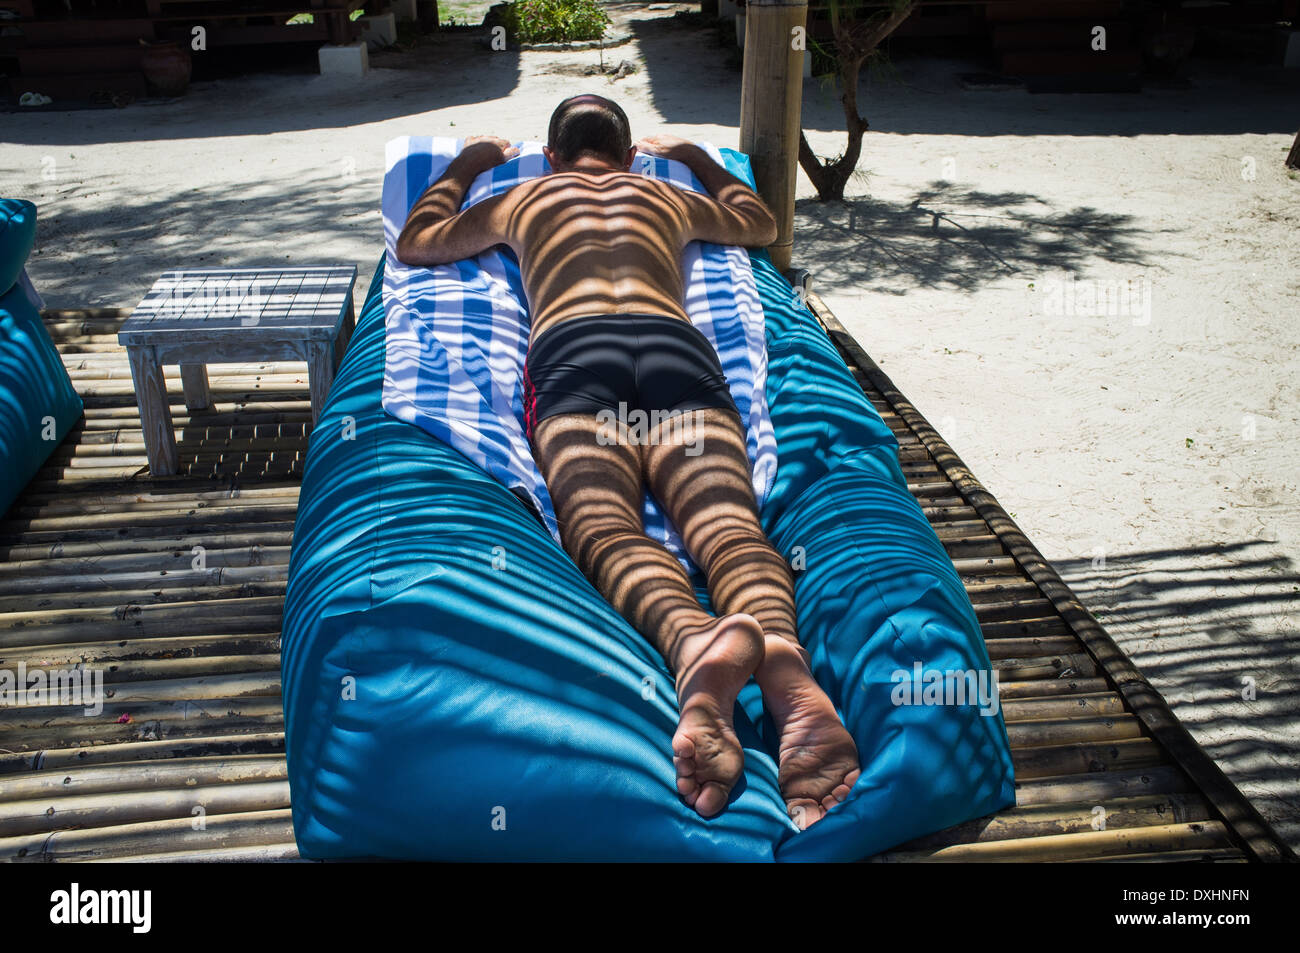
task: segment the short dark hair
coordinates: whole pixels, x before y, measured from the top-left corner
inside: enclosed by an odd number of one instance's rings
[[[619,163],[623,162],[632,143],[629,122],[623,110],[613,101],[595,94],[581,94],[564,100],[554,111],[550,120],[548,135],[548,147],[563,161],[572,162],[584,155],[591,154]]]

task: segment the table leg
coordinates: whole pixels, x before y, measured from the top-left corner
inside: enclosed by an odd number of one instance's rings
[[[186,408],[191,411],[204,410],[211,406],[211,400],[205,364],[180,364],[180,370]]]
[[[155,348],[151,346],[128,347],[128,355],[140,416],[149,467],[154,476],[173,476],[178,470],[178,455],[164,376]]]
[[[334,344],[329,341],[313,341],[309,345],[307,354],[313,426],[317,421],[328,395],[334,378]]]
[[[340,365],[355,327],[355,310],[353,301],[349,293],[346,312],[335,344],[334,355],[335,369]]]

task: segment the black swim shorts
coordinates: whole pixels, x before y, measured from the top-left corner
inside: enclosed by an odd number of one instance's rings
[[[655,420],[675,412],[718,407],[738,414],[715,349],[701,331],[682,318],[653,314],[614,314],[567,318],[540,333],[529,349],[525,365],[524,388],[525,416],[529,440],[540,420],[563,413],[599,414],[605,410],[620,416],[637,410]]]

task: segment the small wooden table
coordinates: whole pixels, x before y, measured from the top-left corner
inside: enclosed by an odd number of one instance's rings
[[[206,364],[264,360],[305,360],[308,365],[313,425],[318,418],[355,321],[352,293],[357,267],[312,266],[277,269],[216,269],[169,271],[163,274],[118,332],[118,340],[127,350],[140,414],[149,466],[153,475],[174,475],[178,469],[178,455],[162,364],[179,364],[186,408],[193,412],[211,407]]]

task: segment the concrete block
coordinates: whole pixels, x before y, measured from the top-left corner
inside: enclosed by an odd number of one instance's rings
[[[379,50],[392,45],[396,43],[397,37],[396,17],[393,11],[382,14],[361,16],[358,21],[362,24],[362,38],[366,43],[370,50]]]
[[[350,44],[342,45],[324,45],[317,51],[321,75],[342,76],[361,76],[368,72],[369,67],[367,46],[363,39]]]

